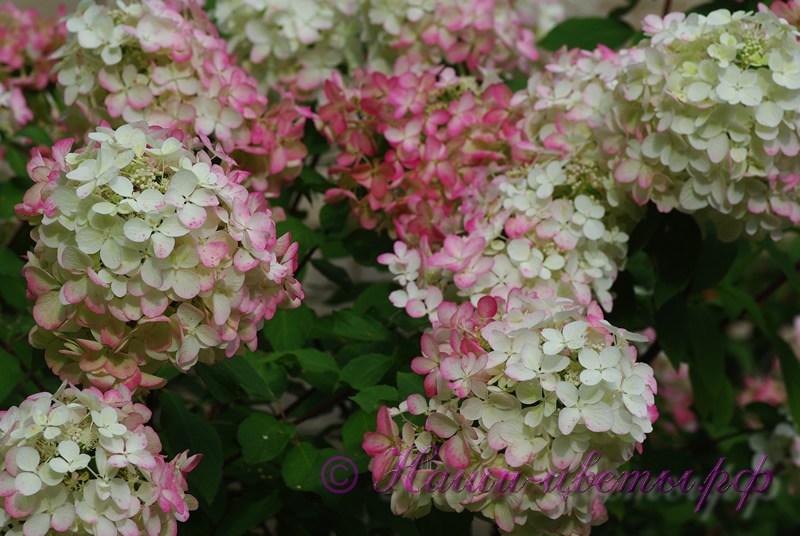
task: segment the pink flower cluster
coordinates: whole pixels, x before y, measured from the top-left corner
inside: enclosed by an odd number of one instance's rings
[[[54,20],[40,15],[37,11],[32,9],[21,10],[9,3],[0,7],[0,130],[6,138],[12,137],[25,125],[33,121],[41,123],[54,135],[58,131],[53,127],[57,122],[57,114],[55,104],[43,90],[56,79],[52,73],[54,62],[50,57],[66,40],[66,28]]]
[[[289,98],[271,106],[254,79],[235,63],[235,57],[227,53],[227,42],[219,37],[216,30],[196,3],[188,0],[139,0],[111,9],[88,2],[66,22],[71,40],[55,54],[60,60],[55,68],[68,105],[76,103],[95,124],[102,118],[117,126],[125,122],[146,121],[150,124],[170,129],[180,128],[192,134],[207,136],[221,144],[224,151],[243,161],[253,176],[253,185],[262,190],[275,189],[284,181],[298,176],[307,151],[301,140],[305,118]],[[250,156],[242,159],[233,151],[240,151]]]
[[[83,390],[64,386],[54,394],[43,392],[30,396],[17,407],[0,412],[0,456],[5,462],[0,473],[0,532],[9,536],[42,536],[63,532],[102,535],[122,535],[176,536],[178,522],[185,521],[198,504],[195,498],[187,493],[186,475],[199,463],[201,455],[188,456],[187,451],[167,463],[158,434],[147,424],[153,414],[145,405],[131,402],[131,391],[124,387],[103,392],[93,388]]]
[[[489,165],[503,165],[514,159],[532,158],[512,113],[512,92],[504,84],[493,84],[481,89],[473,78],[455,76],[451,68],[439,68],[423,73],[408,72],[392,76],[375,73],[356,72],[354,86],[347,86],[339,76],[325,83],[324,97],[318,111],[317,126],[341,151],[329,172],[339,187],[326,192],[326,199],[331,202],[347,198],[365,228],[387,228],[404,240],[412,235],[440,241],[458,226],[458,209],[462,200],[471,198],[486,181]]]
[[[800,1],[796,0],[788,0],[785,2],[780,0],[776,0],[771,3],[769,8],[779,17],[781,17],[794,26],[800,28]]]
[[[665,354],[661,353],[653,360],[652,365],[655,377],[658,383],[661,399],[663,403],[660,407],[660,414],[670,414],[675,422],[660,421],[661,425],[670,432],[676,433],[678,429],[688,432],[695,432],[698,428],[697,416],[690,408],[694,401],[691,384],[689,378],[689,371],[688,364],[682,362],[677,372]],[[746,382],[750,379],[745,377]]]
[[[32,346],[43,349],[52,372],[74,383],[88,383],[104,390],[121,384],[132,390],[161,387],[165,381],[154,374],[162,365],[172,365],[185,372],[199,360],[209,364],[257,346],[257,332],[279,307],[298,307],[304,294],[295,278],[297,243],[292,243],[290,233],[278,238],[272,212],[262,192],[249,193],[241,183],[246,177],[223,152],[189,150],[193,142],[181,133],[135,123],[113,130],[102,126],[89,135],[93,143],[81,152],[69,153],[73,139],[63,140],[54,147],[55,161],[35,153],[27,168],[35,183],[16,210],[20,217],[30,220],[36,245],[23,269],[37,324],[29,334]],[[222,160],[222,165],[212,163],[212,155]]]
[[[363,447],[371,457],[374,482],[379,483],[398,465],[400,452],[410,459],[434,446],[438,450],[433,469],[419,472],[412,483],[407,473],[391,488],[394,513],[414,517],[425,514],[432,502],[457,511],[481,511],[506,533],[521,525],[545,527],[548,533],[570,534],[605,519],[604,497],[597,493],[563,496],[561,491],[536,488],[514,492],[430,489],[412,494],[437,470],[475,474],[520,472],[524,478],[543,478],[550,471],[578,468],[585,453],[597,449],[603,453],[601,464],[611,469],[628,460],[645,439],[658,415],[653,400],[657,388],[651,367],[636,361],[636,349],[628,343],[645,339],[609,325],[596,302],[585,309],[566,299],[542,299],[532,292],[512,290],[507,299],[485,296],[476,305],[441,302],[431,329],[422,338],[422,355],[412,361],[412,370],[425,376],[426,397],[414,393],[396,409],[381,408],[377,432],[365,432]],[[407,420],[401,432],[391,417],[406,414],[425,416],[424,428]]]

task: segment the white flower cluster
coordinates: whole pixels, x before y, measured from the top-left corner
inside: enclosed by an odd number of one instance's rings
[[[131,392],[124,388],[105,392],[64,387],[55,394],[45,392],[30,396],[18,406],[0,413],[0,495],[5,499],[0,505],[0,532],[7,536],[44,536],[62,533],[105,535],[146,534],[156,536],[176,534],[177,522],[186,520],[198,504],[194,497],[187,494],[186,474],[198,464],[200,455],[188,457],[186,452],[167,463],[157,434],[147,425],[152,413],[143,405],[131,403]]]
[[[511,0],[471,0],[467,2],[452,0],[338,0],[331,2],[316,0],[218,0],[214,10],[214,18],[222,32],[230,35],[231,48],[250,61],[249,69],[267,88],[280,81],[301,92],[314,91],[344,65],[348,74],[365,67],[390,74],[399,59],[405,69],[420,65],[433,66],[446,61],[453,63],[466,62],[471,69],[487,71],[517,69],[526,71],[538,56],[534,44],[534,31],[542,35],[563,18],[563,10],[552,0],[523,1]]]
[[[604,321],[599,306],[594,302],[583,316],[582,309],[568,299],[543,300],[531,292],[513,290],[506,299],[484,296],[477,305],[441,303],[431,331],[422,336],[422,355],[412,362],[413,371],[424,375],[428,402],[420,395],[414,395],[380,419],[377,432],[365,434],[364,448],[373,458],[373,478],[378,482],[386,482],[385,477],[398,463],[398,454],[412,448],[404,461],[406,465],[431,444],[439,448],[433,469],[481,475],[488,472],[498,475],[520,472],[523,479],[537,478],[541,483],[549,472],[574,471],[584,462],[584,455],[596,449],[603,454],[596,470],[612,470],[631,457],[637,444],[643,442],[657,415],[654,404],[655,382],[650,366],[636,362],[636,349],[628,343],[645,338],[616,328]],[[391,488],[394,513],[412,517],[425,514],[432,502],[443,509],[479,511],[496,521],[503,531],[512,532],[520,525],[567,535],[604,516],[604,496],[595,490],[571,495],[560,490],[528,486],[516,492],[433,490],[411,493],[403,479]],[[406,413],[426,416],[424,428],[407,422],[401,435],[388,416]],[[415,490],[423,487],[429,470],[413,483]]]
[[[656,190],[662,206],[693,212],[708,208],[707,213],[722,223],[721,234],[732,239],[743,233],[760,238],[768,233],[776,240],[784,228],[800,221],[800,205],[798,196],[800,139],[800,47],[798,30],[769,11],[756,13],[719,10],[706,16],[673,14],[663,19],[648,17],[644,28],[651,40],[644,43],[645,61],[626,69],[616,93],[637,107],[644,106],[635,128],[628,131],[627,156],[615,171],[618,179],[646,192]]]
[[[410,250],[406,244],[397,242],[394,254],[381,255],[378,260],[387,265],[404,288],[390,296],[397,307],[404,307],[411,316],[420,317],[426,314],[435,320],[436,308],[443,299],[456,296],[468,298],[474,306],[484,295],[506,298],[514,288],[535,290],[541,298],[556,296],[573,299],[584,306],[596,300],[608,311],[612,310],[613,300],[609,290],[626,261],[628,234],[635,224],[638,207],[628,200],[617,201],[615,180],[609,172],[603,173],[592,161],[544,159],[540,162],[507,170],[494,178],[483,199],[466,203],[462,210],[467,234],[463,236],[450,235],[444,241],[442,250],[426,255],[423,247]]]
[[[46,349],[46,360],[56,374],[73,382],[88,382],[103,389],[122,383],[131,389],[159,387],[164,381],[153,374],[163,365],[172,365],[185,372],[199,360],[209,364],[256,346],[256,333],[279,307],[297,307],[303,295],[295,276],[297,246],[288,233],[279,238],[264,194],[248,192],[239,182],[248,174],[213,163],[206,151],[192,152],[177,138],[168,136],[167,131],[133,123],[114,130],[100,127],[88,136],[94,141],[84,151],[67,154],[73,140],[63,140],[54,149],[56,161],[37,157],[28,169],[37,182],[25,198],[37,211],[18,209],[19,215],[31,220],[36,245],[23,272],[28,281],[29,294],[36,302],[33,311],[37,324],[29,334],[32,346]]]

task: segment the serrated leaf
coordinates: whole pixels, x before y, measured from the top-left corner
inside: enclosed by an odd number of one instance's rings
[[[241,397],[244,393],[243,388],[247,388],[255,394],[263,397],[268,400],[275,400],[274,395],[266,381],[261,377],[256,369],[244,358],[240,356],[232,356],[212,366],[198,363],[195,368],[197,372],[216,399],[222,403],[229,403]]]
[[[355,389],[360,390],[378,384],[388,370],[392,367],[394,360],[391,356],[380,354],[368,354],[356,358],[346,364],[343,368],[340,375],[341,379]]]
[[[630,25],[618,19],[594,17],[587,18],[570,18],[554,27],[538,44],[543,48],[553,52],[564,46],[570,49],[577,48],[592,50],[596,48],[599,43],[616,50],[623,45],[636,33]]]
[[[353,282],[345,269],[332,263],[328,260],[324,259],[311,259],[311,263],[325,278],[341,287],[346,288],[352,287]]]
[[[243,459],[250,464],[255,464],[267,462],[277,457],[289,443],[295,434],[295,424],[282,422],[269,415],[262,413],[254,413],[245,419],[239,426],[237,434],[237,439],[242,448]]]
[[[188,478],[191,493],[199,493],[210,505],[217,494],[222,477],[222,449],[220,440],[214,427],[203,418],[187,410],[185,403],[178,394],[167,391],[161,391],[161,426],[171,451],[170,454],[174,456],[186,450],[190,451],[190,455],[203,454],[202,459],[194,470],[189,473]]]
[[[288,351],[302,348],[310,333],[314,322],[314,314],[306,305],[293,309],[277,309],[273,318],[265,322],[262,332],[276,352]]]
[[[393,387],[385,385],[374,385],[361,390],[355,395],[349,398],[354,401],[366,412],[374,412],[386,402],[394,403],[398,402],[398,391]]]
[[[418,394],[425,395],[424,382],[424,378],[419,374],[403,372],[397,372],[397,387],[400,400],[406,400],[411,394]]]
[[[266,363],[258,369],[258,374],[265,381],[269,395],[268,401],[278,401],[285,392],[288,385],[288,376],[284,367],[278,364],[272,363]]]
[[[283,460],[282,469],[282,475],[284,482],[291,491],[313,491],[317,492],[322,489],[321,472],[322,467],[326,461],[333,457],[340,455],[336,450],[329,448],[319,450],[307,443],[302,442],[292,448]]]
[[[351,311],[334,311],[333,316],[333,333],[347,339],[363,341],[380,341],[385,340],[388,335],[388,331],[384,325],[379,321],[371,317],[356,314]]]
[[[686,302],[682,295],[676,295],[655,312],[655,329],[658,336],[658,342],[677,371],[681,362],[691,363],[686,336],[688,329],[686,322],[687,310]]]

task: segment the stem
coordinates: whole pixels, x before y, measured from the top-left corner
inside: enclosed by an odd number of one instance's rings
[[[217,410],[218,410],[220,406],[220,402],[217,400],[215,400],[208,412],[206,416],[206,420],[210,423],[213,419]]]
[[[300,272],[310,260],[312,256],[319,247],[316,245],[309,249],[309,250],[303,258],[298,264],[297,269],[296,267],[295,273],[300,273]]]
[[[781,287],[785,283],[789,280],[785,273],[781,273],[780,277],[775,280],[766,288],[760,293],[755,298],[756,302],[760,304],[762,302],[770,295]],[[794,265],[794,269],[796,272],[800,272],[800,260]]]
[[[672,0],[665,0],[665,1],[662,12],[662,17],[664,17],[671,12],[672,4]]]
[[[296,425],[314,417],[319,414],[357,392],[353,389],[349,389],[321,406],[292,421]]]
[[[304,393],[285,409],[285,413],[289,415],[293,411],[300,405],[307,400],[317,392],[317,388],[312,388]]]

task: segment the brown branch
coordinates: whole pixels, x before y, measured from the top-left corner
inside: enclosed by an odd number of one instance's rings
[[[349,389],[321,406],[292,421],[296,425],[316,416],[350,396],[357,392],[353,389]]]
[[[672,0],[665,0],[665,1],[662,12],[662,17],[666,17],[671,11],[672,7]]]
[[[285,414],[289,414],[293,411],[300,405],[307,400],[317,392],[317,388],[311,388],[299,397],[291,404],[285,409]]]
[[[295,269],[295,274],[301,273],[301,271],[309,261],[314,253],[318,248],[317,244],[311,248],[309,250],[303,258],[298,264],[296,271]]]

